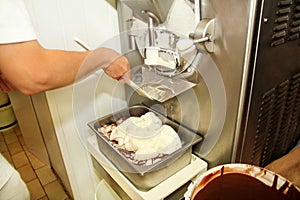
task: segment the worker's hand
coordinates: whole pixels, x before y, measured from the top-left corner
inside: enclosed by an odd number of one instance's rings
[[[300,186],[300,175],[299,177],[300,171],[300,146],[299,146],[287,154],[280,158],[274,161],[265,167],[265,168],[274,172],[286,178],[299,188]]]
[[[123,75],[130,70],[130,67],[129,62],[126,57],[120,54],[111,48],[101,47],[91,51],[82,64],[77,77],[84,77],[89,74],[92,73],[97,70],[100,69],[104,70],[105,73],[114,79],[118,80],[123,82]]]
[[[126,57],[122,56],[120,56],[108,66],[106,67],[104,71],[110,76],[115,79],[120,80],[122,80],[122,76],[128,71],[130,70],[130,66],[128,61]]]

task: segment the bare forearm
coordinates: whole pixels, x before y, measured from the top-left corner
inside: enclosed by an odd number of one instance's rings
[[[70,84],[74,81],[78,70],[85,57],[88,55],[88,52],[68,52],[56,50],[48,50],[43,49],[39,50],[34,50],[27,52],[22,52],[16,51],[15,57],[10,59],[8,62],[4,63],[4,67],[1,69],[3,74],[7,79],[10,82],[19,90],[25,94],[34,94],[43,91],[56,88]]]
[[[266,167],[266,168],[279,174],[286,178],[292,182],[297,186],[300,188],[300,147],[297,147],[297,148],[286,155],[274,161]]]
[[[122,76],[125,72],[129,70],[129,65],[127,59],[119,54],[113,50],[108,48],[99,48],[89,52],[74,52],[54,50],[47,50],[47,57],[48,61],[46,62],[52,65],[44,68],[52,70],[47,72],[47,74],[52,74],[57,76],[51,76],[49,82],[54,84],[59,87],[72,83],[85,77],[97,70],[102,69],[109,75],[113,78],[118,78]]]
[[[45,74],[41,80],[41,86],[44,87],[39,89],[43,91],[56,88],[68,85],[74,82],[78,78],[78,74],[82,65],[82,64],[90,52],[76,52],[56,50],[46,50],[45,56],[41,62],[40,74]]]
[[[111,49],[104,48],[100,48],[90,52],[77,52],[45,49],[41,47],[37,41],[32,41],[10,45],[0,45],[0,64],[2,77],[12,84],[19,90],[25,94],[34,94],[39,92],[64,86],[73,83],[73,82],[86,76],[98,69],[104,69],[108,74],[114,78],[122,76],[129,68],[127,60]]]
[[[116,52],[111,49],[107,48],[99,48],[89,52],[75,52],[55,50],[48,50],[46,54],[47,63],[52,66],[43,67],[50,70],[46,72],[49,76],[48,83],[47,85],[54,87],[59,87],[64,86],[70,84],[87,76],[97,70],[102,69],[107,73],[113,78],[117,78],[122,76],[124,72],[130,68],[124,68],[124,66],[128,65],[127,60]]]

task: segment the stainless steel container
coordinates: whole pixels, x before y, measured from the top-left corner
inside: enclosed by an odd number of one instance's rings
[[[170,120],[161,114],[144,106],[140,105],[138,106],[134,106],[90,122],[88,125],[97,135],[97,140],[100,150],[116,167],[120,171],[138,188],[142,190],[148,190],[169,177],[190,163],[192,155],[192,146],[202,140],[202,136],[199,135],[175,122]],[[98,128],[99,128],[105,125],[114,123],[121,118],[127,118],[133,116],[138,117],[150,111],[153,112],[160,118],[163,123],[172,127],[178,134],[182,143],[182,148],[163,158],[159,161],[149,166],[142,166],[134,164],[129,160],[105,138]]]

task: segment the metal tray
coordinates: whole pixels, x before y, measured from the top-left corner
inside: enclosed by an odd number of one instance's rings
[[[99,149],[116,167],[119,170],[134,184],[140,189],[146,190],[155,186],[181,169],[189,164],[192,156],[192,151],[191,149],[193,145],[199,142],[203,139],[201,136],[190,130],[171,120],[159,113],[145,106],[139,105],[137,106],[133,106],[115,113],[111,114],[88,123],[88,126],[96,133]],[[153,112],[160,118],[163,123],[172,127],[178,134],[182,143],[182,148],[163,158],[159,161],[149,166],[142,166],[134,164],[129,160],[116,148],[97,129],[105,125],[114,123],[121,118],[128,118],[132,116],[138,117],[150,111]]]

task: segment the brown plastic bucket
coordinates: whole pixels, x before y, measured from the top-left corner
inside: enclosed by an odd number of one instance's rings
[[[300,193],[299,189],[286,179],[266,169],[251,165],[245,164],[227,164],[212,168],[202,175],[189,185],[187,192],[185,194],[185,200],[215,200],[222,199],[239,200],[237,199],[250,200],[257,199],[266,200],[270,199],[275,200],[300,200]]]
[[[10,103],[8,95],[6,93],[0,92],[0,130],[1,132],[6,131],[14,127],[17,123],[17,121],[12,107]]]
[[[8,104],[9,104],[9,98],[7,94],[8,93],[0,92],[0,106],[2,106]]]

